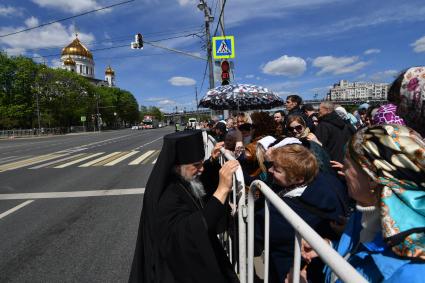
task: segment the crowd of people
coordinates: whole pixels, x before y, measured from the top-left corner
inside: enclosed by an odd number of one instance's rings
[[[225,120],[211,122],[205,125],[217,142],[210,159],[204,161],[199,132],[171,134],[164,139],[164,145],[146,188],[137,249],[132,270],[133,283],[144,276],[145,282],[238,282],[229,262],[223,258],[223,251],[217,242],[216,232],[226,229],[230,209],[225,200],[231,189],[231,176],[240,165],[247,185],[256,180],[262,180],[290,207],[370,282],[423,282],[425,267],[425,67],[413,67],[402,73],[393,83],[388,94],[388,103],[381,105],[362,104],[352,112],[330,101],[323,101],[317,110],[312,105],[302,104],[302,98],[294,94],[287,97],[285,105],[286,111],[240,113]],[[295,230],[275,208],[270,207],[270,282],[286,282],[291,276]],[[306,282],[339,282],[339,278],[324,264],[307,243],[303,242],[302,280]],[[255,254],[261,258],[264,244],[264,199],[258,193],[255,214]],[[220,147],[224,147],[238,161],[229,161],[221,167],[216,158],[220,153]],[[257,270],[256,280],[261,283],[261,272]]]

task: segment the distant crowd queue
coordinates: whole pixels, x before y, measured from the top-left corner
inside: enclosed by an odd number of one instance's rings
[[[243,171],[246,184],[250,184],[253,180],[262,180],[370,282],[424,282],[425,264],[425,67],[413,67],[402,73],[393,83],[389,90],[387,103],[383,105],[362,104],[351,112],[331,101],[323,101],[317,110],[310,104],[302,104],[301,96],[291,95],[286,98],[286,111],[280,110],[271,115],[266,112],[241,113],[222,121],[203,122],[203,125],[218,142],[224,142],[224,148],[238,160]],[[270,282],[284,282],[291,277],[295,230],[274,208],[270,208]],[[303,266],[301,274],[303,282],[339,282],[337,276],[324,265],[307,243],[303,242]],[[261,257],[264,244],[264,198],[258,193],[256,207],[255,248],[256,256]],[[257,269],[256,281],[261,282],[261,276]]]

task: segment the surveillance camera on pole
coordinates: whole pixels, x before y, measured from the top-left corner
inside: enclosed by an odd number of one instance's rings
[[[139,33],[135,35],[135,41],[133,42],[131,42],[131,48],[134,49],[143,49],[143,37],[141,33]]]

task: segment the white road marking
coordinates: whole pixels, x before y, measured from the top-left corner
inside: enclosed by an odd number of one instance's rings
[[[106,155],[96,159],[84,164],[83,164],[78,167],[88,167],[102,161],[107,159],[111,157],[112,156],[119,154],[121,152],[113,152],[113,153]]]
[[[64,161],[74,158],[84,155],[85,154],[81,153],[79,154],[70,156],[57,160],[56,160],[46,163],[33,167],[29,168],[30,169],[37,169],[49,166],[50,165],[58,163]]]
[[[139,151],[132,151],[127,154],[116,159],[104,165],[105,166],[112,166],[130,157],[135,154],[139,153]]]
[[[155,150],[151,150],[149,151],[148,151],[139,157],[128,164],[129,165],[136,165],[140,164],[140,163],[151,155],[155,152]]]
[[[28,200],[16,206],[11,209],[7,210],[7,211],[0,214],[0,219],[1,219],[16,211],[33,202],[35,200]]]
[[[7,170],[12,170],[28,166],[50,160],[58,158],[63,156],[67,154],[63,154],[61,155],[56,154],[48,154],[44,155],[38,156],[28,159],[22,160],[16,162],[5,164],[0,166],[0,172],[9,171]]]
[[[152,164],[156,164],[157,160],[156,158],[152,163]]]
[[[159,137],[161,138],[158,138],[152,141],[142,145],[134,149],[135,150],[139,149],[145,146],[155,142],[161,139],[163,139],[163,137]]]
[[[29,199],[42,199],[65,198],[87,197],[104,196],[110,196],[129,195],[133,195],[142,194],[145,192],[145,188],[134,188],[130,189],[123,189],[101,190],[82,191],[60,192],[51,192],[29,193],[3,194],[0,194],[0,200],[6,200]]]
[[[69,166],[83,161],[98,156],[102,154],[104,154],[104,152],[100,152],[100,153],[91,154],[91,155],[75,160],[58,166],[53,167],[55,168],[64,168]]]

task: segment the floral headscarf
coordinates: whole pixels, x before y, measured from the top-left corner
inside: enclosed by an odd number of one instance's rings
[[[412,127],[417,128],[422,135],[425,131],[425,125],[425,67],[414,67],[409,69],[404,73],[404,77],[401,85],[400,94],[400,98],[399,113],[401,113],[407,124]]]
[[[405,123],[403,119],[396,114],[397,109],[396,105],[389,103],[391,104],[386,104],[379,107],[376,113],[373,117],[372,120],[373,120],[373,124],[381,125],[382,124],[390,124],[405,125]]]
[[[383,238],[397,255],[425,260],[425,143],[416,132],[407,127],[399,125],[378,125],[365,128],[356,133],[348,144],[348,153],[350,158],[359,164],[371,179],[382,186],[382,190],[379,203]]]

